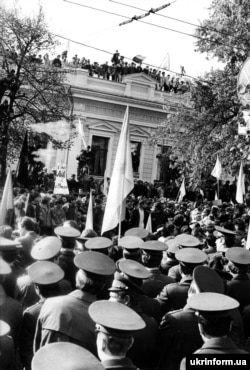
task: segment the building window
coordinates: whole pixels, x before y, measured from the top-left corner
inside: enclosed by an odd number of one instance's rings
[[[105,137],[97,136],[93,136],[92,139],[92,147],[91,147],[93,155],[93,160],[91,168],[91,172],[90,174],[97,176],[104,176],[104,174],[106,167],[107,154],[108,150],[109,138]]]
[[[131,141],[131,146],[132,164],[134,174],[139,172],[140,161],[141,147],[141,142],[137,142]]]

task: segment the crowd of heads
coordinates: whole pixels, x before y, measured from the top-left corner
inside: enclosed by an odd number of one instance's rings
[[[31,59],[32,62],[47,66],[51,65],[58,68],[67,67],[86,69],[89,71],[89,76],[117,82],[123,82],[123,80],[127,75],[135,73],[144,73],[154,79],[156,89],[162,91],[175,94],[183,94],[191,91],[192,85],[190,79],[186,78],[183,72],[183,67],[180,73],[170,73],[168,70],[160,68],[151,68],[151,66],[144,64],[140,61],[135,62],[133,61],[128,61],[117,51],[115,52],[110,61],[106,61],[105,63],[93,62],[91,60],[84,57],[80,58],[77,54],[69,60],[67,51],[66,51],[52,59],[47,52],[44,56],[40,55],[38,56],[34,55]]]

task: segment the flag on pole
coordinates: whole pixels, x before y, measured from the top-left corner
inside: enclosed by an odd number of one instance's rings
[[[85,138],[85,134],[83,128],[83,126],[79,117],[79,126],[78,130],[79,128],[79,133],[81,137],[83,143],[83,147],[85,151],[87,148],[87,146]]]
[[[152,224],[151,213],[150,213],[147,221],[146,230],[150,233],[152,233]]]
[[[130,193],[134,186],[133,176],[132,161],[131,150],[130,146],[129,123],[129,107],[127,106],[124,118],[119,141],[113,170],[104,215],[102,229],[102,234],[106,231],[110,230],[116,227],[118,223],[125,219],[125,200],[128,194]]]
[[[245,248],[249,250],[250,250],[250,224],[249,222],[248,233],[246,243],[246,244]]]
[[[12,178],[11,171],[9,168],[2,196],[0,207],[0,225],[7,225],[5,224],[11,225],[12,221],[13,211],[14,213],[13,195],[13,191]]]
[[[211,173],[212,176],[217,178],[217,180],[219,180],[221,176],[222,172],[222,168],[221,163],[217,154],[217,158],[215,166]]]
[[[86,219],[85,230],[93,230],[93,203],[92,190],[90,190],[90,194],[88,208],[87,215]]]
[[[164,69],[169,70],[170,68],[170,56],[168,52],[165,57],[162,65],[162,69]]]
[[[108,194],[108,179],[107,172],[105,169],[104,176],[104,180],[103,189],[103,193],[107,198]]]
[[[142,63],[143,61],[146,57],[145,57],[141,55],[135,55],[137,56],[133,57],[133,61],[137,63]]]
[[[16,171],[16,174],[17,182],[25,186],[27,186],[29,185],[28,166],[28,132],[26,131],[22,146],[18,163]]]
[[[243,168],[243,164],[241,160],[241,163],[239,173],[237,184],[236,197],[236,201],[241,204],[244,203],[245,187],[244,177]]]
[[[178,195],[178,199],[177,202],[180,203],[183,199],[186,194],[185,185],[185,178],[183,178],[182,184],[181,184]]]

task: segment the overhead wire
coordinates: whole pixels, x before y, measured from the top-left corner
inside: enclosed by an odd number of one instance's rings
[[[128,19],[128,20],[132,18],[127,16],[126,16],[108,11],[101,9],[93,7],[88,6],[83,4],[81,4],[68,0],[62,0],[65,2],[75,5],[90,9],[105,13],[117,16]],[[184,32],[170,28],[169,28],[155,24],[148,22],[143,21],[141,20],[137,20],[137,22],[138,22],[152,26],[162,29],[168,30],[174,32],[188,36],[200,39],[202,39],[202,37]]]
[[[186,21],[176,18],[168,16],[163,14],[152,12],[152,14],[153,14],[160,17],[166,18],[182,23],[196,27],[202,29],[208,29],[212,31],[214,31],[221,34],[225,36],[230,36],[235,37],[235,35],[230,33],[227,33],[223,31],[218,30],[215,28],[208,26],[203,26],[199,25]],[[130,5],[120,2],[113,0],[108,0],[113,3],[114,3],[131,8],[138,10],[145,11],[147,10],[140,8]]]
[[[171,28],[166,27],[152,23],[143,21],[139,19],[135,19],[139,17],[135,16],[133,17],[129,17],[119,14],[108,11],[102,9],[89,6],[82,4],[77,3],[69,0],[62,0],[65,2],[75,5],[87,8],[101,12],[117,16],[128,19],[129,20],[133,19],[137,21],[138,22],[142,23],[162,29],[181,34],[202,40],[204,40],[203,37],[193,34],[188,33],[183,31],[181,31]],[[120,2],[109,0],[112,2],[129,7],[137,9],[144,11],[146,11],[146,10],[132,6]],[[195,25],[191,23],[176,19],[177,18],[172,18],[174,20],[177,20],[181,22],[185,23],[201,28],[201,26]],[[239,46],[233,46],[237,49],[246,52],[246,50]],[[218,42],[217,40],[218,44],[224,45],[226,47],[231,48],[231,45],[227,45],[226,46],[224,42]],[[169,18],[171,18],[171,17],[166,16],[156,13],[151,13],[159,16],[163,16]],[[235,35],[228,34],[226,35],[233,36]],[[213,30],[216,31],[216,29]]]
[[[113,55],[113,52],[110,52],[106,50],[89,45],[86,44],[81,42],[70,39],[67,37],[60,35],[52,33],[53,36],[58,37],[62,39],[67,40],[70,42],[96,50],[111,55]],[[202,82],[209,83],[209,82],[193,76],[186,74],[182,74],[179,72],[173,71],[169,69],[162,68],[160,69],[166,70],[171,73],[173,73],[177,75],[182,75],[183,77],[185,76],[192,79],[192,80],[196,80]],[[148,63],[143,63],[145,64],[156,69],[160,68],[156,66]],[[133,58],[128,57],[124,56],[125,59],[133,61]]]

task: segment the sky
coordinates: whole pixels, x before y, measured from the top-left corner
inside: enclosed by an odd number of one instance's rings
[[[114,53],[117,49],[125,58],[132,58],[138,54],[146,57],[144,62],[159,68],[168,53],[170,64],[170,71],[180,73],[180,66],[184,66],[187,74],[194,77],[201,76],[212,68],[216,68],[220,66],[215,59],[208,61],[206,55],[195,52],[195,38],[161,28],[164,27],[187,33],[194,34],[195,27],[157,15],[153,14],[141,20],[157,25],[157,27],[135,21],[126,25],[118,26],[127,19],[121,16],[132,17],[143,14],[151,8],[156,8],[168,3],[169,0],[117,0],[118,2],[142,9],[140,10],[118,4],[110,0],[0,0],[5,6],[10,7],[16,4],[24,14],[36,15],[39,4],[43,7],[50,30],[57,35],[64,36],[66,40],[60,39],[62,45],[55,51],[55,55],[64,50],[68,50],[69,61],[76,53],[80,58],[84,57],[98,63],[110,62],[112,56],[104,51]],[[157,13],[199,25],[202,20],[208,18],[210,5],[213,0],[177,0],[169,6]],[[91,7],[118,14],[119,16],[109,14],[88,8]],[[91,46],[87,47],[67,41],[69,39]],[[84,5],[84,7],[72,4],[72,2]],[[103,50],[96,50],[91,47]]]

